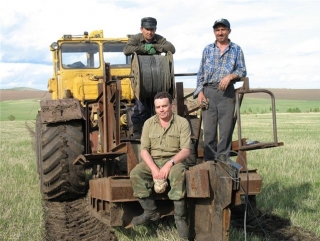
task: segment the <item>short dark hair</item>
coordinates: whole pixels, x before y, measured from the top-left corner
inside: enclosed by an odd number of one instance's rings
[[[167,92],[165,91],[161,91],[163,92],[159,92],[154,96],[154,100],[159,99],[167,98],[169,99],[169,103],[172,104],[173,100],[171,95]]]

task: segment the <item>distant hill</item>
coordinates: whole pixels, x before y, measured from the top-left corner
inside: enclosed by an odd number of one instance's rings
[[[5,90],[20,91],[42,91],[37,89],[26,87],[13,87],[15,88],[6,89],[2,89],[0,90]]]

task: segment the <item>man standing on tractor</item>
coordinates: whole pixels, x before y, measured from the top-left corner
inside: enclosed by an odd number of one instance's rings
[[[141,20],[141,25],[140,29],[141,33],[139,33],[131,37],[124,48],[123,51],[125,55],[130,55],[135,52],[139,55],[152,55],[157,54],[166,53],[170,51],[173,55],[175,52],[175,48],[172,43],[168,41],[162,36],[155,33],[156,32],[157,20],[151,17],[146,17]],[[133,113],[131,117],[131,120],[133,124],[133,139],[139,139],[141,135],[142,127],[144,123],[154,112],[153,100],[150,98],[142,99],[141,97],[140,100],[135,95],[135,104]]]
[[[150,221],[155,221],[160,219],[160,215],[157,211],[156,205],[152,195],[153,187],[156,192],[164,192],[166,185],[162,189],[162,184],[158,190],[157,181],[162,180],[165,184],[168,178],[171,187],[168,193],[169,200],[173,200],[174,208],[174,217],[179,236],[184,239],[188,239],[189,231],[187,216],[185,195],[186,197],[185,175],[186,167],[184,160],[190,155],[191,139],[191,132],[189,124],[185,118],[173,113],[172,108],[172,96],[167,92],[158,92],[154,98],[154,103],[156,114],[147,120],[143,127],[141,139],[141,150],[140,154],[143,161],[136,165],[130,173],[130,178],[135,197],[137,197],[140,204],[144,211],[142,215],[133,218],[132,223],[133,226],[140,225]]]
[[[233,120],[235,105],[235,90],[233,85],[235,80],[246,76],[246,69],[244,55],[240,46],[230,41],[229,36],[231,32],[229,20],[224,19],[217,19],[213,26],[213,31],[217,41],[206,46],[203,51],[200,67],[197,77],[197,86],[194,92],[194,98],[197,98],[199,106],[203,109],[203,123],[204,145],[204,161],[210,161],[215,160],[226,161],[230,154],[234,119]],[[217,128],[219,128],[219,141],[217,141]]]

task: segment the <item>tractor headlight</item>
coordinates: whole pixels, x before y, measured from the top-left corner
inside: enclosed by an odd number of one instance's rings
[[[53,51],[58,49],[58,47],[59,47],[57,42],[53,42],[50,46],[50,50]]]

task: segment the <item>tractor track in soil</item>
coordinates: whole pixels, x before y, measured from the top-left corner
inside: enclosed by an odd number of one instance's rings
[[[315,234],[300,227],[293,226],[290,219],[280,217],[273,214],[263,212],[259,210],[259,215],[256,217],[248,217],[246,224],[246,230],[247,236],[255,235],[263,238],[267,241],[320,241],[320,237],[316,236]],[[244,214],[243,209],[241,210],[236,208],[236,209],[232,211],[231,225],[233,229],[244,231]]]
[[[108,241],[118,241],[116,236],[109,227],[91,215],[89,201],[87,198],[81,198],[74,201],[64,202],[52,202],[44,201],[43,205],[45,217],[45,232],[43,236],[43,241],[53,241],[57,240],[66,241],[80,240],[87,241],[91,240]],[[313,233],[292,225],[289,219],[279,217],[273,214],[260,212],[259,217],[247,218],[246,232],[249,240],[254,235],[261,237],[267,241],[320,241],[320,238]],[[236,211],[232,214],[231,224],[232,228],[240,231],[244,231],[243,222],[244,222],[243,213]]]
[[[89,202],[87,198],[81,198],[74,201],[62,202],[53,202],[43,201],[43,206],[45,218],[45,232],[43,235],[43,241],[57,241],[55,240],[64,241],[78,240],[89,241],[93,240],[106,241],[116,241],[118,240],[115,235],[108,226],[98,220],[91,215],[90,210]]]

